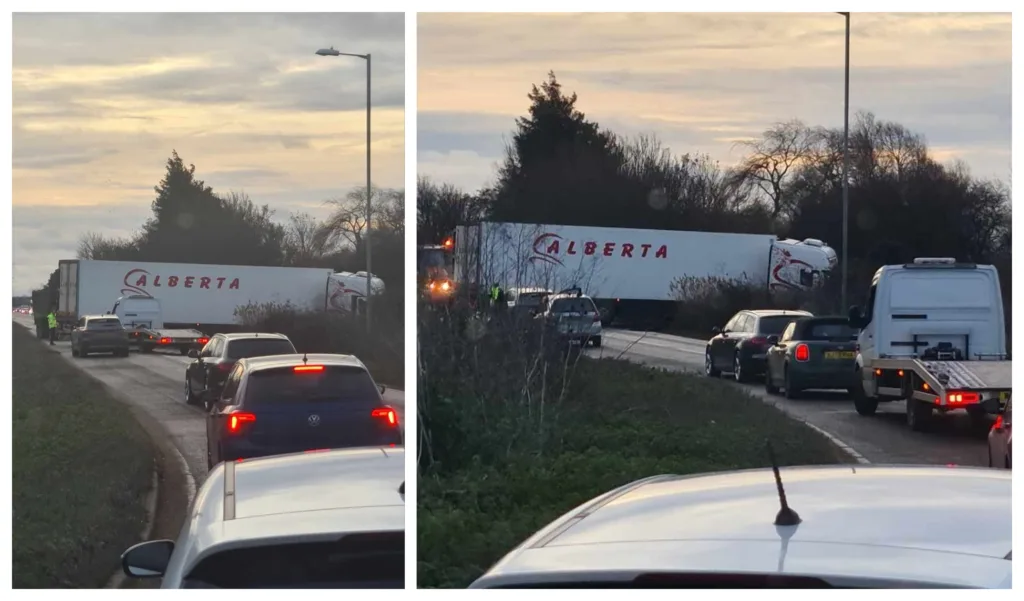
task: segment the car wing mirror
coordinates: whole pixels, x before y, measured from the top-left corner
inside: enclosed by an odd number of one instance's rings
[[[724,333],[721,327],[717,326],[713,326],[711,330],[712,333],[716,335],[719,334]]]
[[[385,394],[387,387],[384,385],[379,385],[378,388],[381,395]]]
[[[163,576],[169,564],[175,546],[174,541],[165,539],[139,543],[131,547],[122,554],[122,569],[127,576],[135,578],[154,578]]]
[[[199,352],[195,349],[190,349],[188,352],[187,356],[190,358],[194,359],[198,359],[199,357]]]

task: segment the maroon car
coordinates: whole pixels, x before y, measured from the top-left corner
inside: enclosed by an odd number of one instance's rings
[[[1012,469],[1011,465],[1012,453],[1011,449],[1012,437],[1012,398],[1007,400],[1005,410],[999,414],[988,435],[988,457],[989,467]]]

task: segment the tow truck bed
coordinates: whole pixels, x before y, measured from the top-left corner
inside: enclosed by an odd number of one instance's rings
[[[1001,401],[1012,388],[1012,362],[1007,360],[943,361],[908,358],[899,359],[887,358],[874,361],[872,367],[884,370],[902,370],[913,373],[927,386],[921,387],[915,384],[911,392],[912,396],[920,400],[931,402],[943,407],[951,404],[962,406],[981,402],[985,399],[999,394]],[[959,403],[950,403],[948,393],[952,391],[978,393],[972,400]],[[892,387],[886,388],[879,387],[879,393],[893,395],[908,392]]]

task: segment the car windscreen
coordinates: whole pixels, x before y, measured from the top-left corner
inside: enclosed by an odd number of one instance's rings
[[[813,321],[805,325],[804,332],[804,338],[809,341],[828,340],[828,341],[835,340],[852,341],[857,339],[858,331],[850,326],[847,320],[840,319],[832,320]]]
[[[581,298],[560,298],[553,301],[550,311],[552,313],[597,313],[596,306],[590,298]]]
[[[123,327],[119,319],[115,318],[101,318],[97,319],[89,319],[86,323],[86,329],[91,331],[94,330],[100,331],[107,330],[121,330]]]
[[[780,335],[791,322],[801,316],[787,316],[762,316],[758,322],[758,333],[764,335]]]
[[[326,366],[310,364],[301,366],[258,370],[250,373],[246,388],[244,403],[247,407],[315,402],[335,402],[379,404],[381,400],[380,393],[368,372],[361,368],[344,366]]]
[[[533,308],[541,306],[543,300],[546,295],[542,293],[523,293],[518,295],[515,301],[516,305],[517,306]]]
[[[371,532],[346,536],[337,541],[297,543],[253,546],[216,552],[202,560],[185,578],[185,588],[282,589],[309,588],[356,589],[404,589],[404,532]]]
[[[226,353],[227,357],[234,360],[245,358],[278,355],[296,354],[296,350],[289,340],[276,338],[267,338],[261,339],[253,338],[247,339],[229,340]]]

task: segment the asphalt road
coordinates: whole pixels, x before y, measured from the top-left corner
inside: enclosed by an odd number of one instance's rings
[[[875,417],[858,416],[846,392],[808,391],[797,401],[767,394],[762,384],[736,384],[755,396],[795,417],[821,429],[843,442],[872,463],[911,464],[951,464],[973,466],[987,466],[987,449],[986,434],[972,428],[969,419],[963,412],[950,413],[937,419],[931,432],[919,433],[911,431],[905,424],[905,404],[901,402],[882,403]],[[602,349],[588,349],[587,354],[593,356],[616,357],[667,369],[703,373],[705,341],[685,338],[659,333],[604,329]]]
[[[107,355],[97,355],[84,358],[71,357],[69,340],[58,341],[53,349],[72,363],[106,385],[126,402],[142,409],[164,426],[184,462],[193,484],[188,496],[190,503],[196,488],[203,483],[207,474],[205,412],[200,408],[186,405],[184,401],[184,369],[190,359],[181,355],[156,352],[149,354],[132,353],[126,358],[118,358]],[[404,427],[404,391],[386,389],[384,401],[395,408]],[[30,316],[14,313],[14,323],[35,330]]]

